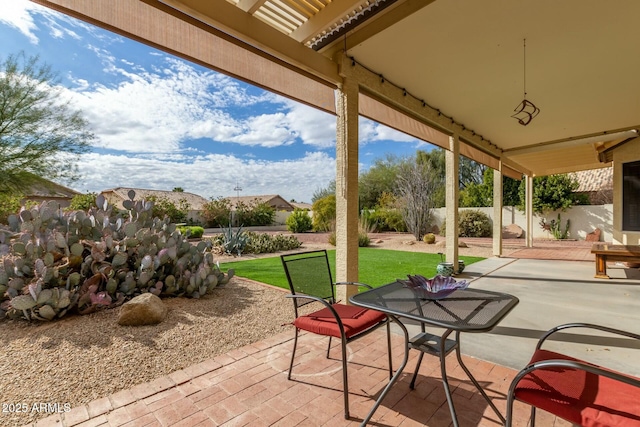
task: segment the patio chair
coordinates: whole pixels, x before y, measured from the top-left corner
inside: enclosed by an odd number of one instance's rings
[[[387,329],[387,340],[389,364],[389,375],[392,376],[390,330],[388,318],[385,314],[376,311],[343,304],[335,300],[335,285],[350,285],[363,286],[370,289],[370,285],[354,282],[334,283],[332,277],[326,250],[318,250],[280,256],[291,291],[286,297],[291,298],[294,304],[295,319],[293,323],[295,330],[294,345],[287,379],[291,380],[291,373],[294,361],[299,331],[303,330],[312,333],[330,337],[327,349],[327,358],[329,358],[332,337],[340,338],[341,342],[345,419],[349,418],[347,361],[346,344],[351,341],[373,330],[378,326],[386,323]],[[309,314],[301,315],[299,311],[300,307],[314,302],[325,306]]]
[[[535,426],[535,412],[538,408],[579,426],[600,427],[640,426],[640,379],[589,363],[567,355],[541,349],[545,340],[558,331],[570,328],[589,328],[640,340],[640,335],[607,327],[592,324],[572,323],[555,327],[546,332],[539,341],[529,365],[519,372],[511,383],[507,398],[507,427],[512,427],[513,403],[517,400],[531,405],[531,427]]]

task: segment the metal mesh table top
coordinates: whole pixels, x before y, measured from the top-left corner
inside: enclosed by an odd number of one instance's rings
[[[399,317],[408,318],[429,325],[458,331],[475,332],[487,331],[493,328],[519,301],[516,297],[508,294],[469,288],[462,290],[457,290],[445,298],[438,300],[422,299],[416,296],[413,291],[397,281],[383,286],[357,294],[350,298],[350,302],[355,305],[376,310]]]

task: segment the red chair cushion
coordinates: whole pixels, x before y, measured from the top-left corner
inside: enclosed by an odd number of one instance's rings
[[[334,304],[331,306],[335,309],[343,324],[346,338],[349,338],[375,326],[386,319],[386,314],[377,311],[343,304]],[[294,326],[302,330],[326,336],[341,337],[340,330],[336,320],[331,311],[327,307],[310,314],[298,317],[294,322]]]
[[[578,425],[586,427],[640,427],[640,389],[624,383],[580,370],[559,367],[538,369],[523,377],[515,389],[515,397],[519,400],[544,410]],[[545,350],[537,350],[531,359],[531,363],[545,360],[558,359],[576,361],[580,361],[565,355]]]

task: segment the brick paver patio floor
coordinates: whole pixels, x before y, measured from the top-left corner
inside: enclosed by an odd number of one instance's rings
[[[340,353],[337,347],[333,348],[331,360],[324,358],[327,340],[313,335],[301,334],[292,381],[287,380],[293,332],[280,334],[135,387],[39,421],[34,426],[80,426],[84,427],[103,426],[175,426],[179,427],[206,426],[358,426],[388,381],[384,327],[349,344],[350,420],[344,420]],[[418,354],[413,350],[404,374],[394,386],[372,418],[370,426],[409,426],[450,427],[452,423],[441,380],[438,359],[427,354],[421,366],[415,390],[410,390],[409,385]],[[493,412],[467,378],[458,364],[454,354],[449,354],[447,361],[450,383],[461,426],[496,427],[502,425]],[[465,362],[500,410],[505,413],[505,395],[516,370],[469,357],[463,356]],[[536,241],[533,248],[523,248],[508,256],[516,258],[593,261],[590,242],[552,241]],[[572,426],[539,410],[536,425],[548,427]],[[516,402],[514,426],[527,426],[529,419],[529,407]],[[393,335],[394,366],[398,366],[404,353],[402,336]]]
[[[325,358],[326,338],[305,334],[301,334],[292,381],[287,380],[287,371],[291,352],[293,331],[275,336],[137,386],[74,408],[69,412],[55,415],[39,421],[35,426],[175,426],[180,427],[205,426],[358,426],[388,381],[386,362],[385,327],[349,344],[349,372],[351,420],[344,420],[340,353],[336,343],[330,360]],[[415,426],[446,427],[452,424],[441,381],[437,358],[427,355],[421,366],[415,390],[410,390],[409,383],[417,358],[417,351],[411,351],[409,362],[401,379],[396,383],[369,424],[375,426]],[[452,352],[447,360],[450,383],[461,426],[495,427],[501,425],[491,409],[467,379]],[[465,356],[465,362],[500,410],[504,413],[506,393],[510,382],[515,374],[514,370]],[[404,346],[402,336],[392,335],[394,365],[398,366],[402,358]],[[516,426],[527,426],[530,410],[524,405],[516,403]],[[541,426],[571,426],[540,411],[537,424]]]

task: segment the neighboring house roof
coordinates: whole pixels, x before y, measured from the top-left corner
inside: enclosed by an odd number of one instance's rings
[[[611,190],[613,187],[613,170],[612,166],[607,168],[595,169],[576,172],[570,174],[575,178],[579,185],[579,186],[576,192],[595,192],[605,190]]]
[[[232,210],[236,208],[237,204],[241,202],[248,205],[255,200],[257,200],[262,203],[266,203],[272,206],[278,210],[287,210],[294,211],[294,206],[290,203],[280,196],[276,194],[277,195],[264,195],[244,196],[236,197],[232,196],[227,198],[231,203]]]
[[[294,206],[294,208],[312,210],[312,204],[308,203],[304,203],[292,202],[290,204]]]
[[[82,194],[77,191],[51,181],[42,178],[41,181],[33,184],[25,193],[25,199],[34,198],[59,198],[70,199],[77,195]]]
[[[112,189],[104,190],[100,193],[106,196],[109,193],[124,201],[129,199],[128,192],[132,189],[135,193],[135,200],[142,199],[152,196],[158,199],[166,199],[174,203],[178,203],[184,199],[189,203],[191,210],[202,210],[204,204],[208,202],[208,200],[201,196],[187,192],[177,192],[161,190],[157,190],[134,188],[118,187]]]

